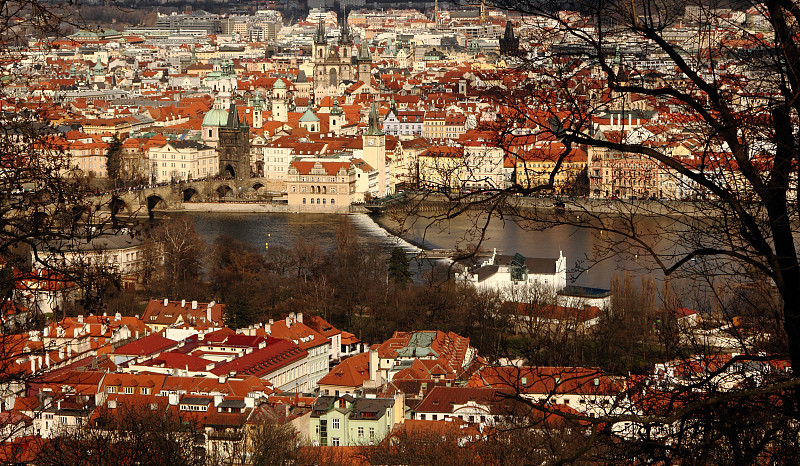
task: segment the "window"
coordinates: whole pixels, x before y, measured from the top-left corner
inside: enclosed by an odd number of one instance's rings
[[[338,419],[332,419],[331,424],[331,428],[335,430],[338,430],[340,427],[340,420]]]
[[[364,427],[358,427],[358,436],[359,438],[363,438],[364,436]]]
[[[420,420],[426,420],[426,415],[424,414],[420,414]]]
[[[124,394],[133,394],[134,392],[134,387],[124,387]]]
[[[331,446],[340,446],[340,439],[337,437],[332,437],[331,440]]]
[[[330,193],[333,194],[337,193],[336,192],[336,188],[335,187],[331,187],[330,189]]]
[[[65,416],[60,416],[60,424],[65,425],[67,424],[67,417]]]
[[[310,204],[314,204],[314,198],[311,198],[310,200]]]
[[[331,205],[334,205],[335,203],[335,199],[331,199]]]
[[[375,429],[374,427],[370,427],[369,430],[369,437],[371,438],[375,438]]]
[[[117,393],[117,387],[115,386],[108,386],[107,389],[107,393],[112,394]]]
[[[306,204],[306,198],[303,198],[302,200],[302,204]]]

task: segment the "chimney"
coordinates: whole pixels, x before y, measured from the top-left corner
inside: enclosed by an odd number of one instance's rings
[[[273,323],[271,319],[270,322],[270,323],[264,325],[264,331],[267,335],[271,335],[271,326]]]
[[[291,325],[291,321],[289,316],[287,316],[285,320],[285,323],[288,329]]]
[[[191,303],[191,308],[192,310],[196,310],[198,306],[198,302],[195,300],[194,299]]]
[[[221,395],[214,395],[214,407],[219,406],[219,405],[223,400],[223,396]]]
[[[186,301],[187,300],[183,299],[181,301],[181,307],[185,307],[186,303]]]
[[[84,322],[84,317],[82,314],[77,316],[77,321],[79,324],[83,324]]]
[[[210,303],[206,311],[206,319],[208,324],[211,325],[212,319],[212,307]]]
[[[120,321],[122,316],[121,317],[121,313],[117,312],[116,314],[115,312],[115,321]]]
[[[164,307],[167,307],[169,303],[169,302],[168,298],[165,298],[163,302]]]
[[[302,323],[303,323],[303,314],[302,312],[298,312],[296,315],[296,318],[297,322]]]
[[[47,326],[43,328],[43,337],[45,337],[45,338],[49,336],[49,326]]]

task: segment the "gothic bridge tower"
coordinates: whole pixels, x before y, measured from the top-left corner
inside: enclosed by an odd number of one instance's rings
[[[219,128],[219,143],[218,147],[219,161],[219,175],[232,177],[236,182],[249,180],[251,175],[250,156],[250,131],[246,120],[240,122],[235,100],[232,100],[228,112],[228,118],[225,126]]]

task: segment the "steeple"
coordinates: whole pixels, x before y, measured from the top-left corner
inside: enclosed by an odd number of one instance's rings
[[[340,46],[343,45],[352,45],[353,42],[350,30],[349,29],[347,17],[347,7],[345,6],[340,16],[340,37],[339,42]]]
[[[342,110],[340,106],[339,105],[338,100],[335,96],[333,99],[333,105],[330,111],[331,116],[332,115],[340,115],[342,114]]]
[[[369,136],[383,136],[384,134],[379,125],[377,108],[374,102],[372,103],[368,119],[369,124],[367,132],[365,134]]]
[[[320,17],[318,25],[313,38],[315,44],[326,44],[326,34],[323,19]]]

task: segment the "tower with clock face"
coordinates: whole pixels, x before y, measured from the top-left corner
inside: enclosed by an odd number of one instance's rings
[[[381,129],[378,119],[378,113],[374,102],[369,113],[369,125],[367,130],[363,135],[363,157],[365,162],[378,171],[378,193],[371,193],[379,197],[383,197],[388,193],[386,179],[386,163],[385,140],[385,135]]]

